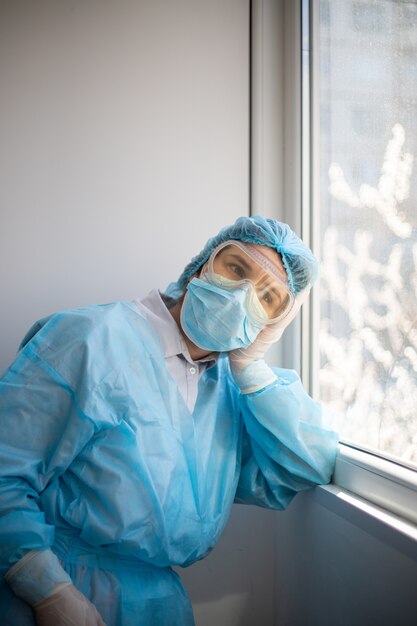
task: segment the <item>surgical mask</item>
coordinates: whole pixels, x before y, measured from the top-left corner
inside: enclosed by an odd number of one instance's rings
[[[194,278],[189,282],[181,310],[181,326],[186,335],[194,344],[203,349],[219,352],[228,351],[239,348],[246,348],[253,343],[268,319],[260,306],[258,310],[258,322],[251,318],[248,313],[247,305],[249,285],[240,286],[231,290],[209,283],[203,274],[203,279]],[[263,318],[262,322],[259,318]]]

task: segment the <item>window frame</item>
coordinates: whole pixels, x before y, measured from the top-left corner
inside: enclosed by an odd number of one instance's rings
[[[412,542],[417,542],[417,472],[384,455],[368,451],[358,445],[342,440],[339,446],[334,475],[331,485],[319,488],[317,497],[336,512],[340,510],[340,501],[345,503],[343,509],[346,514],[346,503],[350,501],[352,509],[361,510],[365,518],[374,517],[381,524],[395,530]],[[293,43],[301,48],[300,75],[294,78],[300,83],[301,135],[300,149],[301,173],[301,233],[303,240],[309,243],[316,256],[320,257],[320,236],[319,221],[313,217],[318,214],[320,203],[320,143],[318,139],[320,131],[319,54],[319,18],[320,0],[299,0],[299,39]],[[317,288],[312,290],[310,301],[302,313],[299,332],[301,348],[301,376],[304,386],[313,397],[319,399],[318,374],[320,363],[318,337],[318,326],[320,318],[320,294]],[[385,517],[388,511],[391,517]]]

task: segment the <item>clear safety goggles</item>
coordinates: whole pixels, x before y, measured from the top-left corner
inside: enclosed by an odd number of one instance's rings
[[[260,252],[258,247],[238,241],[227,241],[219,246],[211,255],[208,262],[202,270],[207,280],[211,283],[227,289],[234,289],[248,284],[247,306],[249,314],[257,321],[263,324],[269,324],[274,323],[286,316],[292,309],[294,302],[294,297],[289,288],[287,276],[284,267],[279,263],[278,258],[276,264]]]

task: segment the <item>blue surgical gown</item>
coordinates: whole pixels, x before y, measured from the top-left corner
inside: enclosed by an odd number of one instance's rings
[[[226,355],[221,355],[216,364],[201,375],[196,406],[191,414],[165,364],[161,341],[151,324],[133,303],[121,302],[60,312],[38,323],[27,336],[13,364],[6,371],[0,383],[0,577],[29,550],[53,549],[76,586],[95,603],[108,626],[189,626],[194,624],[190,602],[173,565],[186,566],[205,556],[216,543],[226,523],[234,501],[283,510],[298,491],[330,480],[335,456],[337,435],[322,425],[320,407],[304,391],[295,371],[277,369],[278,381],[258,393],[241,395],[231,376]],[[0,586],[0,614],[4,624],[35,625],[31,609],[16,597],[4,581]]]

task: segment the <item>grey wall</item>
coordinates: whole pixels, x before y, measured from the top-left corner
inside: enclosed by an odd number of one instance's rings
[[[400,537],[396,531],[381,530],[380,523],[358,514],[354,516],[347,510],[343,514],[322,505],[317,494],[302,494],[297,497],[285,512],[276,516],[276,552],[278,565],[275,578],[276,620],[275,624],[281,626],[394,626],[415,626],[417,622],[417,545]]]
[[[2,0],[0,7],[0,173],[1,337],[0,370],[9,363],[22,336],[33,321],[53,311],[85,304],[133,298],[176,278],[185,264],[220,227],[249,211],[249,0],[41,0]],[[273,623],[273,515],[248,507],[236,507],[220,545],[208,559],[185,571],[183,576],[192,598],[199,626],[225,626]]]
[[[192,599],[197,626],[273,626],[275,617],[275,596],[274,591],[275,569],[275,512],[244,505],[234,505],[231,518],[219,543],[208,557],[186,569],[179,572]]]

